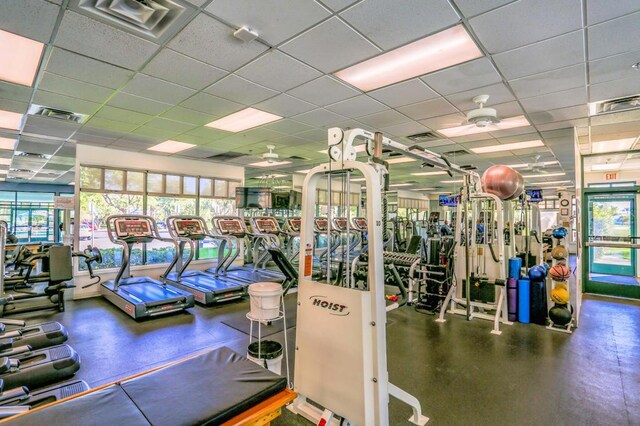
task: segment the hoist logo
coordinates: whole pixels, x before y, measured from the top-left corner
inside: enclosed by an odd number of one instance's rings
[[[350,314],[348,306],[339,303],[333,302],[327,300],[326,296],[311,296],[309,299],[311,300],[312,306],[328,310],[331,315],[346,316]]]

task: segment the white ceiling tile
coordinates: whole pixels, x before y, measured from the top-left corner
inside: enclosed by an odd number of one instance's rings
[[[489,133],[495,138],[498,139],[502,142],[508,143],[520,141],[532,140],[539,139],[539,135],[536,133],[536,129],[532,126],[526,126],[522,127],[509,129],[497,130]]]
[[[391,135],[398,137],[404,137],[420,133],[428,132],[431,130],[423,125],[414,121],[383,127],[379,127],[383,133]]]
[[[113,26],[102,23],[71,11],[67,10],[61,23],[55,41],[55,45],[72,51],[132,70],[137,70],[156,52],[159,46],[141,38],[117,29]]]
[[[149,121],[144,125],[150,127],[174,132],[177,134],[183,133],[196,127],[196,125],[190,123],[186,123],[157,117]]]
[[[343,9],[346,7],[351,5],[355,3],[360,0],[321,0],[322,3],[334,11],[338,11]]]
[[[0,98],[3,99],[19,101],[28,102],[30,99],[33,90],[31,87],[27,87],[6,82],[0,80]]]
[[[210,85],[225,76],[227,72],[219,68],[214,67],[181,54],[170,49],[165,48],[156,55],[145,67],[142,71],[146,74],[166,80],[193,89],[200,90]]]
[[[405,123],[411,121],[410,119],[405,116],[394,110],[388,110],[376,113],[366,116],[358,118],[358,122],[360,122],[368,126],[375,128],[381,128],[388,127],[393,125]],[[361,125],[356,127],[362,127]]]
[[[636,0],[617,0],[613,2],[598,0],[587,0],[586,8],[587,14],[587,21],[588,25],[592,25],[628,14],[640,10],[640,3]]]
[[[32,39],[45,43],[49,42],[60,7],[41,0],[4,0],[0,2],[0,28],[7,31]]]
[[[225,152],[225,151],[208,147],[196,147],[177,153],[176,156],[182,157],[202,159],[206,159],[211,156]]]
[[[555,0],[521,0],[471,19],[470,23],[479,39],[489,52],[493,54],[520,47],[578,29],[582,27],[581,0],[564,0],[559,2]]]
[[[460,113],[455,113],[446,115],[434,117],[422,120],[420,120],[420,123],[423,124],[431,129],[436,130],[446,128],[459,126],[466,122],[466,116]]]
[[[428,118],[449,114],[457,112],[456,108],[451,105],[445,98],[438,98],[397,108],[398,111],[415,120],[422,120]]]
[[[370,92],[367,94],[376,99],[393,108],[402,106],[439,97],[439,95],[432,90],[420,79],[413,79]]]
[[[510,80],[559,68],[581,63],[585,61],[585,55],[583,42],[584,32],[580,30],[571,33],[524,47],[499,54],[493,56],[497,66],[505,77]]]
[[[326,130],[314,129],[306,131],[299,133],[295,135],[306,140],[326,143],[327,141],[328,135]]]
[[[194,124],[202,126],[214,120],[214,117],[208,114],[206,114],[190,109],[177,106],[161,114],[161,117],[167,118],[173,120]]]
[[[576,88],[565,91],[543,95],[522,100],[522,105],[528,113],[540,112],[583,104],[587,103],[586,88]]]
[[[401,6],[392,1],[384,0],[365,0],[341,13],[341,17],[356,28],[359,32],[385,50],[391,49],[434,33],[453,25],[459,22],[459,17],[447,0],[404,0]]]
[[[451,138],[451,141],[458,143],[467,144],[465,143],[481,141],[490,139],[495,140],[495,138],[489,133],[478,133],[480,134],[471,135],[467,135],[454,138]]]
[[[100,106],[100,104],[50,92],[42,90],[37,90],[34,99],[34,103],[41,105],[63,110],[85,114],[93,114]]]
[[[589,62],[589,80],[591,84],[599,83],[626,78],[639,77],[639,71],[630,66],[636,63],[640,60],[640,50],[635,51],[609,57]],[[0,88],[0,95],[2,93]]]
[[[456,107],[461,110],[468,110],[473,109],[477,106],[471,99],[478,95],[485,94],[490,96],[486,106],[490,107],[493,105],[513,101],[515,98],[504,84],[500,83],[489,86],[482,87],[467,91],[445,96],[447,100]]]
[[[319,106],[324,106],[358,95],[360,92],[347,86],[331,76],[322,76],[322,77],[306,83],[291,90],[288,93],[296,97]]]
[[[541,132],[569,128],[572,132],[575,126],[580,126],[584,125],[588,129],[588,119],[574,119],[570,120],[553,122],[542,124],[537,124],[535,127]],[[588,131],[587,132],[583,134],[588,134]]]
[[[634,76],[634,77],[594,84],[589,87],[589,101],[593,102],[603,100],[621,97],[636,95],[640,93],[640,76]]]
[[[345,117],[339,115],[325,109],[319,108],[319,109],[304,113],[294,117],[294,120],[314,126],[321,126],[332,125],[345,119]]]
[[[301,132],[307,131],[313,129],[313,127],[290,119],[283,119],[260,127],[288,134],[295,134]]]
[[[85,123],[83,127],[83,131],[87,128],[95,128],[126,133],[130,132],[139,126],[138,124],[126,123],[107,119],[98,117],[93,117]],[[75,139],[81,142],[83,141],[80,139]]]
[[[51,73],[45,72],[38,87],[54,93],[58,93],[94,102],[101,103],[105,101],[113,94],[113,90],[100,86],[68,78]],[[0,88],[0,96],[3,94]]]
[[[333,17],[281,46],[281,50],[322,71],[328,73],[336,71],[376,55],[381,51],[358,33],[349,27],[337,18]]]
[[[476,0],[454,0],[455,4],[459,7],[462,13],[468,18],[479,14],[484,13],[509,3],[513,2],[515,0],[484,0],[480,1]]]
[[[590,26],[588,32],[589,60],[593,60],[621,53],[638,50],[638,41],[640,38],[640,25],[637,24],[640,20],[640,11],[626,16],[596,25]]]
[[[133,76],[133,72],[122,68],[89,58],[58,48],[54,48],[46,67],[47,71],[70,78],[98,85],[115,89],[120,87]]]
[[[201,92],[181,103],[181,106],[218,117],[226,115],[243,109],[243,105],[221,98]]]
[[[256,128],[240,133],[241,135],[245,135],[249,137],[255,138],[259,140],[274,140],[283,136],[283,133],[268,129],[260,127],[261,128]]]
[[[526,98],[555,92],[573,88],[586,86],[586,66],[585,63],[529,76],[519,79],[510,81],[509,83],[518,98]]]
[[[589,117],[588,116],[588,107],[587,104],[558,109],[538,112],[530,114],[531,122],[536,125],[559,121],[563,121]]]
[[[329,12],[313,0],[298,0],[293,8],[289,0],[262,0],[258,2],[250,0],[216,0],[204,9],[225,21],[237,27],[247,26],[252,30],[258,33],[260,38],[274,46],[319,22],[329,16]]]
[[[195,136],[201,138],[207,139],[211,141],[217,140],[226,137],[231,134],[228,132],[215,129],[209,127],[203,126],[189,131],[185,134],[188,135]]]
[[[422,78],[430,87],[442,95],[446,95],[501,82],[501,77],[487,58],[481,58],[468,62],[427,75]]]
[[[124,92],[153,99],[165,103],[176,104],[197,92],[188,88],[143,74],[137,74],[123,89]]]
[[[240,76],[266,87],[280,91],[285,91],[318,77],[322,74],[301,62],[277,50],[274,50],[259,58],[236,72]]]
[[[232,71],[247,63],[269,48],[263,44],[255,41],[245,43],[232,36],[233,29],[206,15],[200,14],[171,40],[168,46],[174,50],[201,61],[228,71]]]
[[[4,99],[0,98],[0,110],[21,113],[25,113],[27,110],[29,105],[28,102],[10,100],[8,99]]]
[[[278,94],[278,92],[254,83],[247,80],[234,74],[231,74],[206,89],[205,92],[233,101],[246,105],[252,105],[274,96]]]
[[[23,129],[23,134],[27,133],[43,135],[49,137],[67,139],[81,127],[78,123],[63,121],[45,117],[28,115],[25,125]]]
[[[95,117],[105,118],[111,120],[119,121],[127,123],[138,124],[142,124],[148,121],[153,117],[149,115],[125,109],[118,108],[110,106],[103,106],[95,115]]]
[[[388,109],[388,107],[366,95],[363,94],[328,106],[326,108],[334,112],[350,118],[355,118],[383,111]]]
[[[138,136],[144,136],[154,140],[158,142],[170,139],[182,132],[164,129],[160,129],[145,125],[140,127],[139,127],[131,133]]]
[[[279,95],[255,105],[255,108],[278,115],[282,117],[288,117],[312,110],[316,108],[316,106],[286,94],[281,94]]]
[[[147,98],[134,95],[123,92],[118,92],[114,97],[109,100],[108,105],[152,115],[157,115],[170,108],[171,104],[164,103],[153,100]]]

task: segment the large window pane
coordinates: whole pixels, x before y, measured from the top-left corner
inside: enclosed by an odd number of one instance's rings
[[[228,196],[227,191],[227,182],[223,180],[219,180],[217,179],[213,182],[215,182],[214,192],[214,196],[219,197],[226,197]]]
[[[105,190],[110,191],[122,191],[124,188],[124,171],[120,170],[106,169],[105,172]]]
[[[240,186],[240,182],[233,181],[229,181],[228,184],[228,197],[233,198],[235,197],[236,189],[236,188]]]
[[[183,178],[183,194],[188,195],[196,195],[196,178],[194,177],[186,176],[184,177]]]
[[[80,180],[81,188],[90,189],[101,189],[102,169],[97,168],[81,167],[81,171]]]
[[[149,173],[147,176],[147,191],[150,193],[163,193],[163,175],[159,174]]]
[[[105,224],[106,217],[113,214],[142,214],[143,203],[141,195],[116,194],[112,193],[98,193],[80,192],[80,200],[79,249],[83,249],[87,244],[97,247],[102,251],[103,263],[95,266],[100,269],[109,268],[116,268],[120,266],[122,261],[122,247],[109,241]],[[132,265],[142,265],[142,253],[141,246],[135,246],[131,258]],[[86,269],[85,261],[80,261],[80,269]]]
[[[143,192],[144,188],[144,173],[140,172],[133,172],[129,171],[127,174],[127,191],[134,192]]]
[[[200,200],[200,216],[204,218],[211,231],[212,224],[212,218],[215,216],[236,215],[235,203],[235,199],[204,199],[204,198]],[[209,259],[217,257],[217,242],[207,240],[204,242],[200,242],[198,257],[200,259]]]
[[[166,218],[173,215],[195,215],[196,200],[192,198],[160,197],[151,196],[147,196],[147,214],[155,218],[158,224],[159,232],[162,237],[170,238],[166,225]],[[173,243],[155,241],[146,245],[147,255],[147,264],[168,263],[173,259],[175,252]]]
[[[212,179],[206,178],[201,178],[200,181],[200,195],[203,196],[209,197],[213,195],[213,191],[212,190],[213,188]]]
[[[181,192],[180,184],[181,178],[180,176],[170,175],[166,175],[166,187],[165,192],[168,194],[180,194]]]

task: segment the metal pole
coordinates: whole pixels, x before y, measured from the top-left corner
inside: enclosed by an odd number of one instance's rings
[[[351,288],[351,284],[350,265],[351,265],[350,258],[351,237],[350,222],[351,217],[350,212],[350,172],[351,171],[347,170],[346,175],[346,182],[345,186],[347,219],[347,225],[346,230],[347,238],[347,242],[345,247],[347,251],[346,258],[346,286]]]
[[[326,272],[327,282],[330,283],[331,281],[331,245],[332,247],[331,235],[332,206],[331,204],[332,200],[331,183],[331,176],[330,172],[327,176],[327,194],[328,192],[327,201],[327,238],[326,245],[327,243]]]
[[[471,202],[470,193],[470,178],[467,174],[465,177],[465,188],[464,193],[465,199],[463,213],[464,220],[463,224],[466,236],[465,259],[465,285],[466,307],[466,319],[471,320],[471,309],[470,302],[471,304],[470,291],[471,287],[470,282],[470,259],[472,243],[471,236],[473,234],[468,226],[469,203]],[[473,220],[471,226],[472,228],[474,225]]]

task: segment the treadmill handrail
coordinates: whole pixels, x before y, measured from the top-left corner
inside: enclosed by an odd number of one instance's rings
[[[221,258],[221,252],[219,248],[218,260],[218,264],[215,271],[215,275],[217,276],[221,270],[222,274],[226,274],[228,269],[239,255],[240,251],[239,237],[235,235],[222,232],[218,222],[221,220],[236,220],[240,224],[241,230],[242,238],[252,235],[247,229],[243,219],[239,216],[225,215],[227,216],[213,216],[212,221],[215,236],[226,239],[229,244],[229,252]],[[236,245],[236,250],[233,254],[233,245],[234,241]]]

